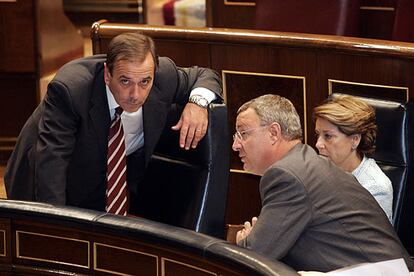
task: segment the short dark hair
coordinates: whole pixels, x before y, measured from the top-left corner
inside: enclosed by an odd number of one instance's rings
[[[121,60],[135,61],[142,62],[144,61],[148,53],[151,53],[154,63],[156,69],[158,65],[158,58],[155,51],[155,45],[153,40],[149,37],[140,33],[136,32],[127,32],[119,35],[113,38],[109,44],[107,53],[106,64],[108,68],[110,73],[112,74],[115,63]]]

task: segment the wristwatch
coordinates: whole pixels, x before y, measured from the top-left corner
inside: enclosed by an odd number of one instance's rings
[[[195,95],[190,96],[189,101],[191,103],[193,103],[203,108],[207,108],[209,104],[208,100],[202,96],[197,94]]]

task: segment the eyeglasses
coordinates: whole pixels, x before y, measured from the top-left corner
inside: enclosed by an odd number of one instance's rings
[[[260,126],[258,127],[245,130],[241,131],[236,131],[233,135],[233,141],[235,141],[237,139],[241,140],[239,141],[244,141],[246,138],[246,134],[253,131],[267,127],[269,125],[263,125],[265,126]]]

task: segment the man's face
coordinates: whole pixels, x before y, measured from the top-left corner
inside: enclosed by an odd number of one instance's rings
[[[124,110],[128,112],[135,112],[143,105],[148,96],[153,84],[155,65],[151,54],[148,53],[144,61],[141,63],[135,61],[119,60],[114,64],[112,75],[109,71],[105,63],[105,81],[113,95],[116,101],[122,108]]]
[[[239,152],[239,156],[243,164],[244,171],[245,170],[258,175],[263,175],[264,171],[269,167],[270,160],[269,151],[271,144],[270,133],[267,126],[261,126],[259,117],[253,109],[249,108],[242,112],[237,116],[236,123],[236,130],[241,134],[239,135],[235,134],[232,149]]]

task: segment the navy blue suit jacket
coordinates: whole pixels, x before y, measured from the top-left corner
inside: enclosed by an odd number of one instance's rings
[[[20,133],[15,149],[7,165],[5,176],[5,184],[8,198],[13,199],[37,201],[73,206],[104,211],[105,205],[107,143],[110,120],[109,110],[104,79],[104,70],[105,54],[75,60],[63,66],[49,85],[46,96],[28,120]],[[164,128],[168,112],[173,103],[186,104],[191,90],[197,87],[205,87],[216,93],[221,100],[221,84],[218,75],[211,70],[197,67],[178,68],[169,58],[159,58],[159,65],[155,73],[153,87],[143,107],[144,133],[145,143],[144,147],[145,163],[147,163]],[[127,168],[131,170],[140,168]]]

